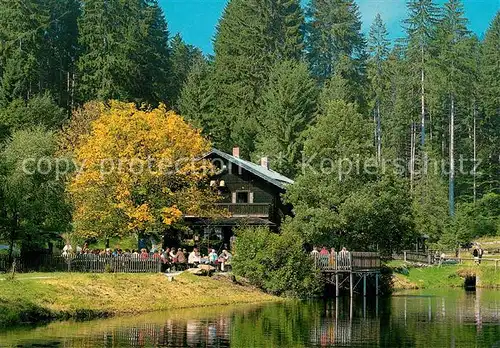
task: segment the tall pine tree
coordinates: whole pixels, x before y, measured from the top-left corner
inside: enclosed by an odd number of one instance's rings
[[[377,157],[380,161],[382,154],[382,130],[381,111],[387,79],[384,66],[389,54],[389,47],[390,43],[386,27],[379,13],[377,15],[370,29],[368,40],[368,49],[370,54],[370,58],[368,62],[368,74],[371,81],[371,92],[373,95],[373,108],[375,131],[375,143],[377,151]]]
[[[190,71],[194,65],[199,64],[199,61],[204,59],[202,52],[197,48],[184,42],[179,34],[173,37],[170,43],[171,50],[170,55],[170,65],[171,69],[169,94],[169,102],[177,108],[177,101],[183,86],[187,79]]]
[[[438,27],[439,56],[438,61],[439,67],[442,74],[443,86],[443,90],[446,96],[445,98],[449,116],[449,212],[452,217],[455,212],[455,179],[456,175],[455,162],[455,138],[457,109],[459,109],[459,96],[464,94],[463,86],[466,86],[468,66],[463,54],[466,50],[466,37],[469,33],[467,29],[467,21],[464,17],[463,5],[460,0],[449,0],[445,5],[443,15]]]
[[[285,61],[277,64],[271,72],[269,84],[263,94],[262,106],[259,113],[260,121],[263,126],[259,133],[256,153],[257,157],[269,156],[271,168],[290,177],[295,177],[302,154],[304,138],[304,132],[313,121],[316,109],[317,90],[315,81],[310,75],[306,64],[293,61]]]
[[[50,21],[49,10],[38,0],[0,0],[0,7],[0,106],[4,107],[16,99],[28,100],[39,92],[43,91],[46,86],[44,59],[44,34],[48,30]]]
[[[160,101],[165,101],[167,95],[169,71],[168,56],[168,32],[163,13],[156,0],[145,1],[141,0],[111,0],[107,1],[97,0],[83,0],[83,8],[79,23],[80,36],[79,41],[82,48],[82,54],[78,62],[80,100],[85,101],[96,99],[102,100],[113,99],[127,100],[154,104]]]
[[[306,46],[308,58],[313,74],[321,80],[326,80],[334,74],[337,63],[343,56],[358,59],[364,56],[364,48],[365,44],[364,39],[361,33],[361,21],[358,5],[352,0],[312,0],[307,9],[308,29],[307,41]]]
[[[214,116],[222,120],[229,126],[230,134],[224,134],[224,141],[216,145],[226,150],[235,144],[243,148],[243,155],[248,156],[254,149],[254,140],[259,128],[256,115],[260,102],[263,89],[266,85],[271,68],[277,60],[300,57],[303,48],[302,19],[302,15],[298,0],[231,0],[225,9],[219,25],[215,40],[214,85],[216,89],[215,94],[217,101]]]
[[[498,152],[500,148],[500,10],[493,20],[486,34],[482,48],[482,57],[480,67],[480,92],[483,116],[480,138],[481,145],[480,156],[485,163],[481,166],[483,174],[481,180],[480,186],[482,193],[486,193],[491,192],[500,193],[500,160]]]
[[[427,79],[426,72],[430,55],[430,48],[435,32],[435,27],[438,21],[439,11],[433,0],[409,0],[407,4],[409,15],[408,19],[404,21],[408,35],[408,58],[416,84],[420,87],[420,127],[421,129],[420,140],[422,147],[425,145],[426,133],[426,109],[425,98],[426,94],[425,89]]]
[[[45,6],[50,15],[50,24],[44,36],[45,41],[44,48],[44,69],[47,75],[47,87],[51,92],[54,98],[61,107],[65,107],[69,111],[73,106],[76,63],[78,56],[78,26],[77,21],[80,14],[80,0],[74,0],[60,1],[58,0],[44,0]]]

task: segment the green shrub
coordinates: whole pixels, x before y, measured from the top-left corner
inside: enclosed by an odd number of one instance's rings
[[[296,234],[292,232],[284,232],[280,234],[273,233],[266,228],[252,228],[246,227],[237,231],[237,237],[235,245],[235,254],[233,262],[233,269],[235,274],[247,278],[251,283],[267,292],[276,295],[283,295],[302,298],[316,296],[322,291],[322,284],[319,273],[314,269],[312,259],[304,252],[302,239]]]

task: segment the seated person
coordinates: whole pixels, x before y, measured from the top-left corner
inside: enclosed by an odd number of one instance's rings
[[[201,256],[197,248],[194,248],[192,252],[189,254],[188,263],[194,265],[196,265],[200,263],[201,261]]]
[[[215,264],[217,260],[218,256],[215,250],[216,249],[212,249],[208,256],[209,261],[211,264]]]
[[[180,248],[179,247],[176,257],[177,263],[182,264],[186,264],[186,260],[187,261],[184,254]]]

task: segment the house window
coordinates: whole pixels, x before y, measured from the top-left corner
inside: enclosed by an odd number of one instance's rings
[[[238,191],[233,191],[231,195],[232,197],[232,203],[250,204],[254,203],[254,193],[250,191],[244,190],[236,190]]]
[[[247,191],[240,191],[236,192],[236,203],[249,203],[249,192]]]

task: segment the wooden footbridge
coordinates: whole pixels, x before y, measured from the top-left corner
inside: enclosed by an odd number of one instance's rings
[[[340,288],[344,283],[348,282],[351,297],[353,297],[355,291],[359,284],[362,283],[362,292],[363,296],[367,296],[367,280],[374,278],[375,286],[375,295],[379,295],[379,283],[381,264],[380,255],[376,252],[354,252],[343,251],[327,254],[314,253],[310,255],[314,258],[315,265],[322,273],[327,283],[335,285],[335,293],[338,298],[340,292]]]

